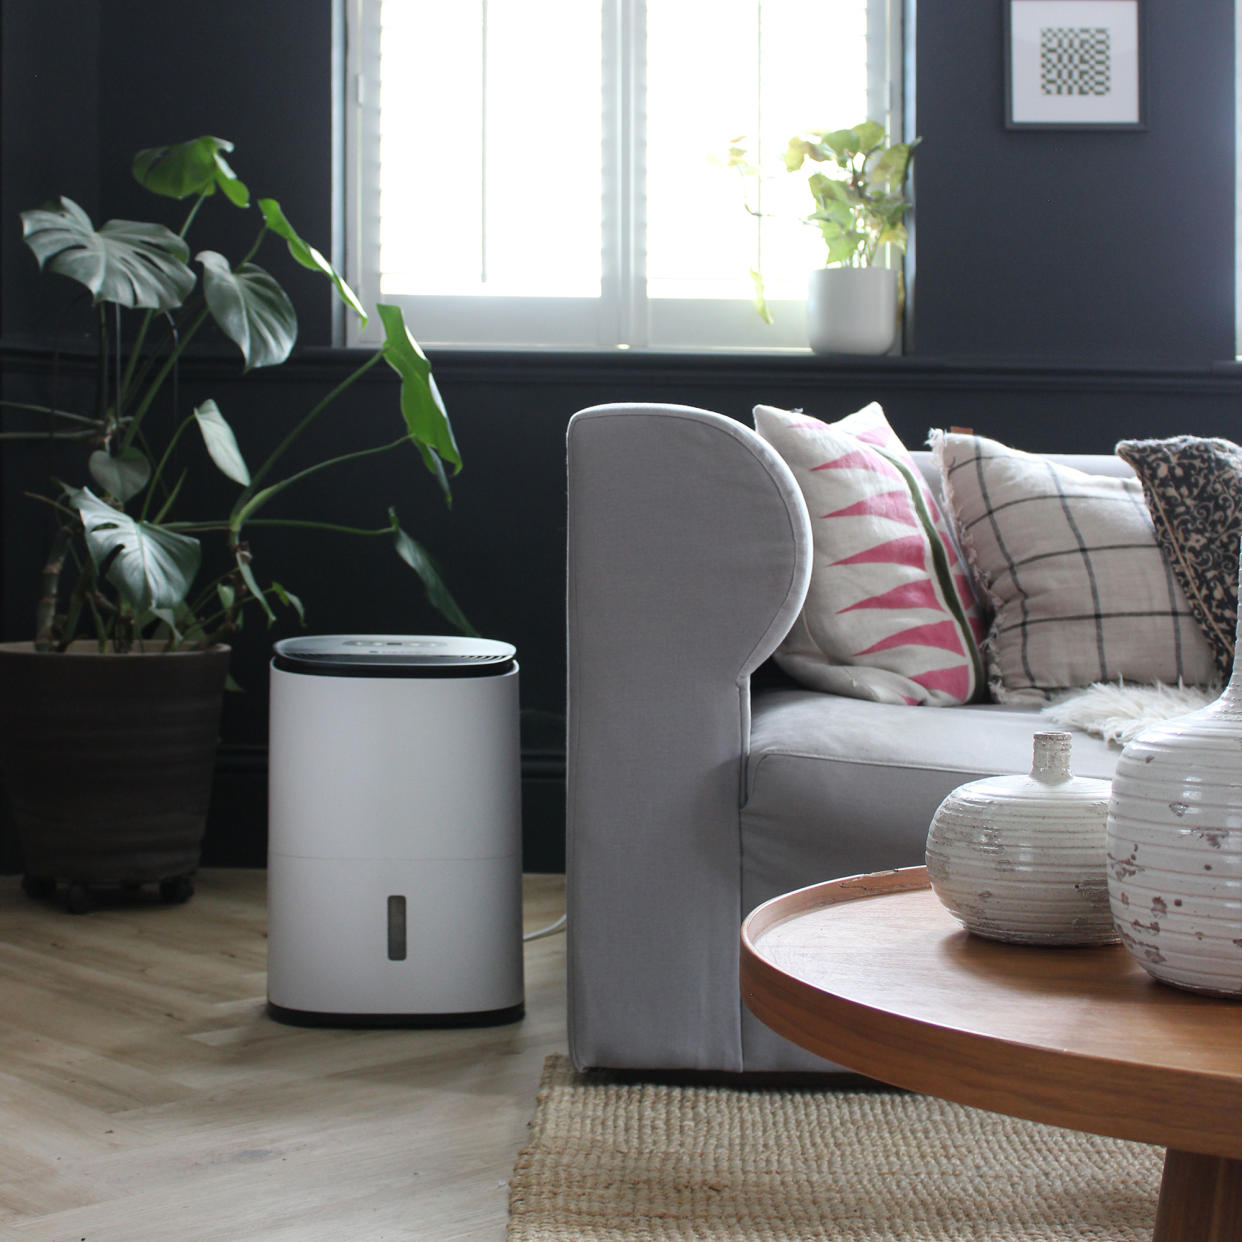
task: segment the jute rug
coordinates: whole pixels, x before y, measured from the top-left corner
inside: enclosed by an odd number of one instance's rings
[[[519,1155],[510,1185],[508,1242],[660,1242],[664,1239],[751,1242],[1150,1242],[1164,1153],[1157,1148],[1021,1121],[916,1095],[869,1090],[767,1089],[634,1083],[599,1073],[577,1074],[566,1057],[552,1056],[546,1061],[528,1146]]]

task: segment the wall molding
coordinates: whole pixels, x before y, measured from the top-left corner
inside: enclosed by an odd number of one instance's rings
[[[574,387],[587,383],[626,387],[663,379],[713,389],[733,387],[740,377],[755,385],[825,381],[839,387],[878,385],[890,390],[936,390],[1062,393],[1107,392],[1242,394],[1242,362],[1224,360],[1190,364],[919,357],[831,358],[800,351],[774,353],[643,351],[485,350],[444,348],[427,350],[440,384],[459,382]],[[201,352],[182,358],[183,378],[252,383],[337,382],[373,354],[368,349],[310,346],[300,350],[282,366],[243,373],[236,351]],[[56,350],[38,341],[0,339],[0,368],[11,374],[48,374],[57,366],[67,375],[91,373],[95,361],[93,353],[74,342]],[[396,384],[395,373],[378,367],[360,379],[361,384]]]

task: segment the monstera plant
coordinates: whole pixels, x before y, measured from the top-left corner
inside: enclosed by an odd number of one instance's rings
[[[270,517],[267,509],[277,497],[310,475],[365,455],[414,446],[448,499],[447,469],[459,470],[462,460],[426,358],[394,306],[377,306],[385,337],[377,351],[321,401],[294,420],[274,451],[251,468],[224,411],[211,398],[186,411],[160,409],[180,359],[209,320],[238,347],[246,370],[278,365],[288,359],[298,335],[295,308],[275,277],[255,261],[261,249],[278,247],[300,265],[322,274],[354,314],[367,318],[356,296],[318,250],[299,236],[274,198],[257,199],[256,237],[248,253],[235,262],[216,250],[200,247],[192,256],[189,236],[205,204],[218,195],[238,210],[251,208],[251,194],[226,161],[233,144],[208,135],[176,145],[138,152],[132,174],[147,190],[191,203],[179,233],[157,223],[112,219],[98,228],[70,198],[22,214],[23,236],[43,270],[69,277],[89,289],[97,310],[98,356],[95,408],[88,412],[44,408],[50,430],[3,432],[3,436],[48,439],[76,452],[43,500],[58,516],[36,613],[35,644],[40,651],[63,649],[84,635],[115,652],[152,641],[167,649],[208,646],[232,635],[247,607],[274,617],[273,604],[300,608],[299,600],[279,581],[262,578],[247,536],[255,521],[336,530],[341,526],[305,513]],[[280,476],[280,462],[294,443],[352,383],[382,361],[401,375],[398,417],[390,441]],[[174,446],[184,450],[186,438],[201,440],[198,468],[219,471],[237,486],[229,510],[212,520],[182,518],[177,503],[186,475],[174,472]],[[435,605],[459,628],[469,628],[421,547],[401,528],[391,508],[386,526],[356,534],[390,536],[399,555],[421,576]],[[224,540],[227,565],[209,581],[199,582],[203,538]]]
[[[166,785],[147,817],[196,820],[200,838],[229,645],[249,612],[274,620],[277,607],[303,612],[289,583],[270,574],[253,542],[260,526],[287,526],[309,534],[328,530],[389,539],[452,626],[473,633],[424,549],[403,529],[392,507],[379,524],[365,529],[295,508],[299,486],[315,475],[351,463],[351,483],[362,458],[405,451],[420,459],[447,500],[462,459],[427,360],[395,306],[378,305],[383,344],[324,397],[271,431],[282,410],[265,413],[262,452],[254,456],[227,409],[210,397],[183,409],[178,365],[209,324],[237,347],[245,371],[276,366],[288,359],[298,336],[296,311],[280,283],[258,259],[290,262],[322,275],[352,314],[367,317],[357,298],[323,255],[299,235],[275,198],[256,199],[229,164],[230,141],[206,136],[137,153],[131,169],[137,182],[156,195],[188,203],[179,231],[160,223],[115,219],[98,226],[68,197],[22,214],[23,237],[42,269],[83,285],[93,301],[98,346],[92,409],[21,404],[22,426],[0,432],[5,440],[35,440],[56,450],[51,481],[32,498],[53,518],[33,619],[33,643],[6,643],[0,651],[0,761],[20,830],[30,887],[40,892],[60,877],[74,884],[183,880],[197,856],[148,845],[143,858],[99,858],[107,824],[132,840],[139,787],[158,776]],[[290,450],[360,376],[383,362],[397,373],[392,432],[377,444],[285,467]],[[199,732],[209,745],[193,775],[170,756],[166,718],[155,740],[130,734],[159,716],[151,695],[172,696],[172,714],[180,719],[196,695],[208,704]],[[245,255],[231,257],[190,238],[214,211],[245,212],[254,220],[254,241]],[[88,837],[87,859],[67,862],[49,843],[63,828]],[[54,832],[42,798],[68,789],[74,797]],[[210,672],[176,690],[197,652]],[[96,704],[93,725],[68,724],[68,713]],[[219,514],[203,514],[203,494],[225,495]],[[36,704],[47,730],[23,713]],[[99,690],[80,680],[88,675],[106,679]]]

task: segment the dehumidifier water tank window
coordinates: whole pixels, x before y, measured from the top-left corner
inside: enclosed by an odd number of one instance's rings
[[[392,895],[387,898],[387,955],[389,960],[404,961],[407,955],[406,908],[406,896]]]

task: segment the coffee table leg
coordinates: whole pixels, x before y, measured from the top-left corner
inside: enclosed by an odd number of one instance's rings
[[[1242,1237],[1242,1161],[1168,1149],[1165,1159],[1153,1242],[1233,1242]]]

